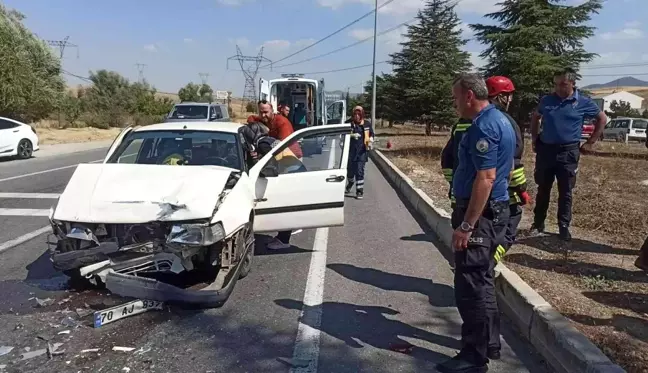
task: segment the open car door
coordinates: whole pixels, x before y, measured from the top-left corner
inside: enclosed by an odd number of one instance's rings
[[[259,100],[270,100],[270,86],[269,81],[262,78],[260,79],[259,90]]]
[[[314,126],[299,130],[283,141],[261,159],[250,171],[250,177],[255,185],[256,200],[254,224],[254,232],[263,232],[336,226],[344,225],[344,202],[349,146],[350,124],[339,124],[328,126]],[[321,154],[299,157],[295,156],[295,151],[299,152],[299,140],[327,137],[326,146]],[[341,148],[340,141],[344,144]]]
[[[346,100],[338,100],[328,105],[326,112],[326,125],[333,124],[341,124],[346,122],[347,115],[346,106]]]
[[[134,128],[133,126],[129,126],[121,131],[117,137],[115,139],[109,148],[109,149],[103,161],[103,164],[107,162],[118,147],[126,136],[131,133]]]

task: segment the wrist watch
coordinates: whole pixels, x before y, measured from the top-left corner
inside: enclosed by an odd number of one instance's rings
[[[465,221],[463,221],[460,225],[460,229],[465,232],[472,232],[474,229],[474,227],[467,222]]]

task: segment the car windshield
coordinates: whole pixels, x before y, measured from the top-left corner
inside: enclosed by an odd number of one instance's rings
[[[643,120],[639,121],[634,121],[633,126],[634,129],[647,129],[648,125],[648,121],[644,121]]]
[[[170,117],[172,119],[207,119],[208,115],[208,106],[204,105],[176,105]]]
[[[154,164],[197,166],[214,165],[243,170],[242,153],[238,140],[238,135],[233,133],[212,131],[176,130],[174,131],[143,131],[133,132],[126,137],[116,150],[107,163]]]

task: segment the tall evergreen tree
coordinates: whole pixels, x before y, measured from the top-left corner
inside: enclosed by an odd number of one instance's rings
[[[426,132],[430,134],[432,125],[450,125],[457,119],[451,94],[452,82],[458,73],[468,71],[471,67],[469,54],[461,49],[468,42],[461,37],[460,22],[455,10],[456,1],[444,0],[427,0],[425,6],[418,12],[415,24],[409,26],[405,35],[407,40],[402,43],[402,51],[390,55],[394,73],[392,81],[401,91],[401,108],[407,112],[409,117],[426,123]]]
[[[499,25],[470,24],[478,41],[487,46],[480,56],[488,61],[482,71],[486,76],[503,75],[513,79],[517,92],[511,108],[511,113],[520,124],[528,122],[529,116],[541,96],[549,92],[553,85],[553,73],[562,68],[572,68],[577,72],[581,64],[589,62],[598,55],[585,51],[583,41],[594,35],[595,28],[587,25],[592,16],[602,8],[602,0],[588,0],[577,6],[564,5],[565,0],[505,0],[500,3],[501,9],[485,16],[496,21]]]

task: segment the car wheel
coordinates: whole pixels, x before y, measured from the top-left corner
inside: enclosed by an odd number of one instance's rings
[[[619,133],[618,135],[617,133],[617,142],[625,142],[625,138],[624,134]]]
[[[17,149],[17,158],[22,159],[27,159],[31,157],[33,153],[33,146],[30,140],[26,139],[22,139],[19,143]]]
[[[242,267],[239,273],[239,279],[246,277],[250,272],[252,268],[255,247],[254,246],[254,234],[253,229],[251,224],[248,224],[240,233],[240,235],[238,239],[242,249],[244,249],[247,244],[251,245],[241,264]]]

